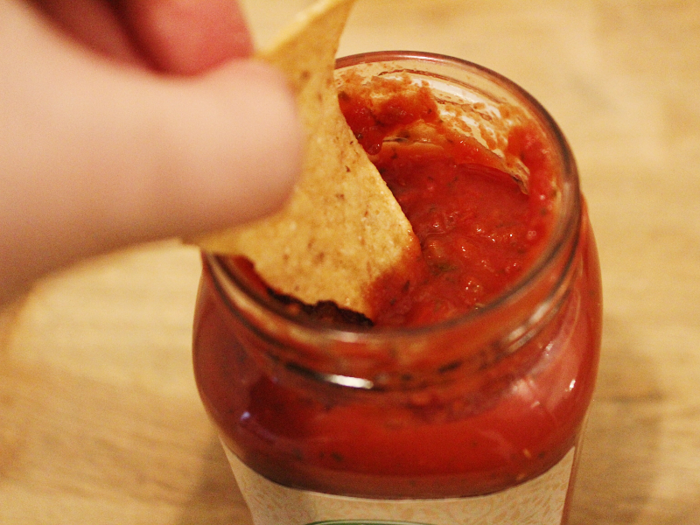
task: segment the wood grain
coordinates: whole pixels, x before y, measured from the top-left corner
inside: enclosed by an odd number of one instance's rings
[[[505,74],[533,93],[552,113],[568,136],[577,158],[598,241],[603,269],[606,314],[599,386],[591,414],[572,519],[572,525],[696,525],[700,520],[700,270],[700,3],[692,1],[569,1],[360,0],[341,46],[341,54],[380,49],[416,49],[467,58]],[[191,321],[199,270],[198,253],[171,242],[141,247],[89,262],[38,284],[31,294],[0,320],[0,523],[43,524],[251,524],[214,433],[202,411],[192,377],[190,358]],[[266,41],[305,1],[248,0],[246,6],[259,41]]]

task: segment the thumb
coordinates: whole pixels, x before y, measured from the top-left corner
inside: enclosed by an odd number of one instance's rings
[[[281,75],[263,64],[252,61],[237,61],[197,79],[160,78],[154,83],[132,86],[134,93],[121,92],[121,107],[113,101],[109,121],[118,123],[95,151],[105,150],[113,153],[111,170],[107,171],[102,154],[85,159],[106,175],[101,196],[106,199],[95,209],[104,221],[116,228],[115,235],[132,235],[136,238],[186,235],[249,221],[277,210],[288,196],[300,170],[302,146],[294,101]]]
[[[165,77],[100,59],[59,38],[19,23],[6,25],[4,37],[12,41],[0,58],[0,200],[0,297],[0,304],[41,275],[84,257],[133,243],[173,236],[185,236],[254,219],[281,206],[294,183],[301,164],[301,135],[293,100],[281,75],[261,64],[241,59],[202,77]]]

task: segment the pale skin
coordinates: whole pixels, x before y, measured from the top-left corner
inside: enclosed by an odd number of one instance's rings
[[[248,221],[275,211],[284,203],[298,175],[301,161],[301,135],[292,96],[280,74],[249,58],[252,52],[251,38],[238,5],[232,0],[0,0],[0,308],[25,292],[40,277],[82,259],[132,244],[164,238],[190,235]]]

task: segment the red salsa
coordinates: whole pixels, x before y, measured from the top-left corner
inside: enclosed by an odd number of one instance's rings
[[[495,371],[477,384],[469,380],[433,391],[384,392],[355,390],[349,393],[339,387],[284,380],[291,371],[271,365],[279,377],[248,351],[258,340],[247,334],[247,324],[229,313],[207,271],[202,282],[195,325],[195,371],[202,398],[227,447],[253,469],[272,480],[285,485],[326,492],[369,497],[427,498],[478,495],[503,489],[539,475],[561,459],[577,442],[594,386],[600,328],[600,287],[595,248],[584,216],[576,253],[579,264],[567,301],[526,346],[527,350],[488,364]],[[369,293],[381,314],[364,325],[393,328],[432,325],[484,307],[520,281],[542,253],[552,232],[557,199],[554,169],[540,130],[522,125],[509,131],[507,152],[528,168],[528,181],[510,174],[499,157],[481,143],[444,127],[429,88],[405,90],[398,88],[378,104],[370,102],[360,90],[344,89],[339,96],[345,117],[401,205],[422,245],[422,256],[381,280]],[[290,298],[275,296],[300,315],[318,315],[330,323],[338,321],[332,305],[306,306]],[[341,324],[354,324],[363,320],[349,316]]]
[[[428,88],[406,89],[402,81],[380,84],[389,95],[371,107],[367,97],[378,95],[376,87],[369,93],[341,91],[339,100],[346,119],[401,206],[421,244],[422,257],[408,268],[402,268],[381,280],[369,293],[380,314],[373,321],[380,326],[411,326],[432,324],[479,308],[514,284],[541,251],[551,227],[554,194],[551,190],[552,173],[540,150],[544,147],[535,130],[519,127],[510,132],[509,143],[514,145],[510,153],[523,159],[530,172],[528,186],[500,169],[501,160],[474,139],[460,135],[442,124],[436,104]]]

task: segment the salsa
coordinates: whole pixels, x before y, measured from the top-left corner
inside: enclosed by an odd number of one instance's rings
[[[402,208],[421,244],[421,257],[406,268],[401,268],[381,279],[369,293],[381,314],[373,320],[378,326],[413,326],[433,324],[479,308],[514,284],[541,251],[551,227],[554,193],[541,191],[551,186],[552,173],[540,152],[543,146],[535,131],[521,127],[511,132],[509,143],[514,145],[510,153],[522,157],[530,172],[527,188],[510,174],[499,169],[500,160],[475,140],[455,133],[441,121],[435,101],[427,87],[408,89],[402,80],[380,85],[387,95],[370,109],[369,97],[377,97],[378,87],[340,91],[340,107],[355,135],[368,153]]]
[[[230,309],[206,263],[195,318],[194,364],[197,382],[206,408],[219,429],[225,446],[256,472],[282,485],[327,493],[376,498],[433,498],[483,495],[508,488],[540,475],[561,460],[578,442],[594,388],[600,332],[600,282],[595,245],[584,213],[571,243],[574,269],[567,268],[567,291],[552,313],[524,338],[517,352],[498,353],[496,346],[476,350],[467,359],[431,366],[468,332],[450,325],[445,336],[435,337],[426,355],[434,356],[405,373],[405,387],[381,386],[377,379],[394,365],[391,351],[387,352],[386,369],[376,369],[364,388],[321,379],[307,368],[286,361],[285,347],[292,344]],[[399,85],[376,105],[359,89],[341,89],[340,100],[345,117],[406,213],[421,243],[422,255],[384,278],[368,293],[382,314],[370,321],[345,315],[332,305],[308,306],[269,291],[293,315],[338,327],[350,324],[361,331],[433,326],[484,308],[521,281],[547,247],[558,211],[555,167],[543,134],[534,126],[520,126],[510,130],[507,153],[527,168],[527,180],[509,171],[501,158],[480,142],[451,131],[436,111],[436,101],[428,88],[406,90]],[[311,353],[320,364],[334,352],[322,344]],[[423,366],[426,380],[415,382]],[[346,347],[365,359],[362,349]],[[246,269],[245,261],[238,261],[238,269]]]
[[[403,80],[339,92],[341,110],[358,140],[370,157],[400,205],[421,245],[420,256],[384,275],[366,293],[378,314],[371,320],[327,302],[310,305],[276,292],[258,278],[250,261],[239,259],[234,263],[255,285],[295,314],[326,324],[390,327],[411,327],[438,323],[480,308],[515,284],[541,252],[551,229],[556,191],[552,190],[551,168],[542,152],[542,140],[534,129],[519,127],[510,132],[510,154],[521,158],[529,171],[527,184],[501,169],[502,161],[477,141],[456,133],[440,119],[435,100],[427,88],[410,89]],[[370,104],[379,91],[385,95],[381,103]]]

